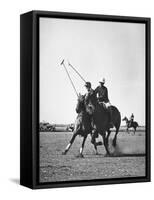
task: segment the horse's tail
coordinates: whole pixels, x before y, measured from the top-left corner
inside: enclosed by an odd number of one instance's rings
[[[119,128],[121,123],[121,114],[118,109],[117,107],[113,106],[112,107],[112,113],[113,117],[112,115],[114,125],[117,127],[115,128]]]

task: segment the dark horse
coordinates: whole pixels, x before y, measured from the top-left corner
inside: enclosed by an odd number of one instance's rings
[[[83,137],[82,147],[81,145],[79,156],[82,157],[83,157],[83,150],[86,139],[89,133],[90,135],[92,131],[91,121],[91,117],[86,111],[84,101],[84,96],[80,95],[78,99],[77,105],[76,107],[76,111],[78,114],[77,119],[76,117],[75,125],[72,138],[71,139],[69,143],[62,154],[65,155],[68,151],[73,143],[77,135],[79,135]],[[96,151],[96,155],[98,153],[97,150],[97,146],[103,144],[100,142],[96,143],[95,139],[92,143],[93,144]]]
[[[125,116],[123,119],[123,121],[127,121],[126,122],[127,129],[126,130],[129,134],[129,128],[133,128],[134,130],[134,136],[137,128],[138,127],[139,127],[138,123],[136,121],[132,121],[131,123],[131,120],[127,120],[129,119]]]
[[[108,147],[109,137],[111,132],[110,127],[110,120],[108,111],[103,104],[100,104],[97,99],[98,98],[93,98],[87,97],[90,99],[86,99],[86,104],[85,102],[86,110],[90,115],[92,115],[94,126],[95,124],[96,130],[103,138],[104,144],[104,145],[107,154],[110,154]],[[117,108],[114,106],[112,106],[112,120],[113,124],[116,129],[115,135],[113,141],[113,145],[116,146],[117,137],[117,133],[118,134],[121,122],[121,115]],[[106,133],[107,131],[107,135],[106,137]]]

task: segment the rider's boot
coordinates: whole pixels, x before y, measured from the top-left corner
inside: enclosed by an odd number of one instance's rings
[[[96,127],[94,123],[93,117],[91,117],[91,122],[92,132],[92,136],[93,134],[95,138],[98,138],[98,133],[96,129]]]

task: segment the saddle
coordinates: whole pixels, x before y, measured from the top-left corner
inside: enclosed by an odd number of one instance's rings
[[[111,122],[109,123],[109,127],[107,128],[113,128],[114,124],[113,126],[112,117],[112,110],[111,106],[109,110],[109,106],[108,108],[104,102],[102,102],[98,101],[99,105],[102,106],[108,115]]]
[[[133,121],[129,121],[129,124],[128,124],[130,128],[133,124]]]
[[[108,110],[108,108],[107,108],[105,103],[103,102],[98,101],[99,105],[103,107],[107,112]]]

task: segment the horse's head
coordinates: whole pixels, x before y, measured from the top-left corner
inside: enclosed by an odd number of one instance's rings
[[[124,121],[128,121],[127,117],[126,116],[121,120]]]
[[[77,102],[76,111],[77,113],[81,113],[80,112],[85,110],[85,104],[84,106],[85,97],[83,95],[79,94]]]
[[[87,104],[86,105],[85,103],[86,111],[89,115],[93,115],[93,114],[95,110],[95,106],[90,102]]]
[[[86,112],[91,115],[93,114],[96,108],[98,103],[97,100],[96,94],[93,92],[91,93],[87,95],[86,94],[85,101]]]

